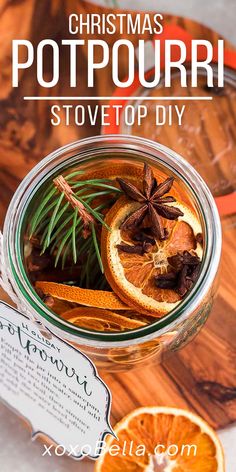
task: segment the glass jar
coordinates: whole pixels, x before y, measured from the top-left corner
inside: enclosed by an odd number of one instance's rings
[[[3,268],[2,273],[5,289],[13,290],[15,300],[20,311],[42,323],[42,328],[47,327],[58,336],[76,346],[90,358],[98,368],[108,371],[126,370],[145,362],[145,366],[150,362],[163,360],[167,354],[178,349],[192,339],[204,324],[210,312],[216,288],[216,281],[221,251],[221,225],[214,200],[204,181],[188,163],[173,151],[157,143],[141,138],[122,135],[108,135],[88,138],[68,145],[52,153],[36,165],[23,181],[14,195],[7,213],[3,233]],[[115,333],[96,332],[83,329],[63,320],[45,305],[35,292],[27,276],[23,262],[23,238],[26,221],[30,216],[31,204],[37,192],[58,174],[77,165],[88,168],[100,166],[115,160],[128,160],[145,161],[152,165],[164,169],[166,173],[174,175],[177,181],[184,185],[199,214],[204,234],[205,246],[201,273],[195,285],[189,294],[176,308],[163,318],[141,328],[130,331]]]
[[[236,70],[224,65],[224,87],[220,88],[216,86],[212,88],[207,86],[207,76],[204,70],[198,70],[198,86],[193,89],[191,85],[191,71],[187,69],[187,89],[181,87],[180,72],[173,72],[171,79],[171,86],[167,91],[163,78],[156,88],[146,89],[137,85],[137,89],[131,93],[130,100],[126,101],[122,110],[131,105],[136,111],[135,124],[127,125],[124,111],[121,112],[120,125],[117,129],[119,133],[139,136],[162,143],[166,143],[189,162],[200,174],[207,183],[215,198],[221,217],[232,216],[236,214],[236,167],[235,163],[236,139],[232,129],[234,129],[234,120],[236,109]],[[166,123],[162,122],[164,114],[159,101],[149,101],[150,97],[166,97],[168,93],[169,97],[200,96],[210,100],[199,100],[197,107],[191,106],[186,107],[186,101],[178,99],[178,110],[184,110],[180,123],[179,118],[172,105],[172,100],[165,100],[165,113]],[[145,106],[148,110],[148,116],[141,127],[138,123],[138,107],[132,98],[132,94],[140,96],[139,106]],[[216,66],[212,64],[214,83],[218,84],[218,71]],[[160,116],[160,125],[156,124],[157,106],[161,107]],[[109,127],[104,127],[104,133],[109,132]],[[231,58],[231,52],[227,53]]]

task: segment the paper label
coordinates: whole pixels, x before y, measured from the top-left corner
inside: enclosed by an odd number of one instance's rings
[[[111,399],[110,393],[106,385],[99,377],[95,366],[83,353],[48,331],[50,339],[46,338],[39,330],[41,324],[37,325],[16,310],[0,301],[0,397],[12,408],[30,422],[32,429],[32,439],[39,434],[44,434],[54,442],[62,446],[67,453],[74,458],[79,459],[86,455],[94,459],[98,458],[101,453],[104,439],[107,434],[114,434],[110,426],[109,418]]]

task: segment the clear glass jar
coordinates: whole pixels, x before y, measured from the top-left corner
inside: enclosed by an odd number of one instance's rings
[[[141,138],[122,135],[109,135],[88,138],[68,145],[54,152],[38,163],[22,182],[12,199],[6,217],[3,234],[3,277],[13,289],[19,310],[29,315],[56,334],[76,346],[93,360],[98,368],[108,371],[126,370],[145,362],[160,362],[169,353],[178,349],[192,339],[204,324],[210,312],[216,288],[216,283],[221,251],[221,225],[213,197],[203,180],[187,162],[174,152],[164,146]],[[103,164],[117,159],[144,161],[164,169],[167,174],[173,174],[178,181],[182,183],[189,194],[200,216],[205,240],[205,246],[201,273],[195,285],[187,297],[168,315],[144,327],[130,331],[118,333],[95,332],[80,328],[60,318],[45,305],[35,292],[27,276],[23,262],[23,238],[26,221],[30,214],[30,207],[36,193],[50,180],[70,167],[77,165],[89,168]]]
[[[236,200],[235,196],[236,186],[236,167],[235,163],[236,141],[234,134],[230,130],[234,128],[234,120],[236,109],[236,71],[226,66],[224,70],[224,85],[222,89],[216,86],[212,88],[207,88],[206,73],[203,69],[198,72],[198,87],[192,88],[190,79],[191,73],[187,68],[187,88],[182,88],[179,72],[172,73],[171,86],[167,92],[163,78],[157,88],[148,89],[141,87],[131,93],[140,96],[139,105],[148,107],[148,118],[143,121],[143,126],[139,126],[136,118],[134,126],[130,126],[125,123],[125,114],[121,113],[121,124],[118,131],[123,134],[135,135],[162,143],[166,143],[178,153],[182,154],[185,159],[197,170],[206,182],[216,200],[221,216],[231,216],[236,214]],[[193,96],[213,97],[213,100],[199,101],[197,107],[192,106],[186,107],[181,120],[181,127],[179,121],[176,112],[168,110],[172,103],[169,99],[165,101],[166,123],[160,126],[156,126],[157,105],[158,101],[145,101],[151,97],[166,97],[167,94],[172,97]],[[136,109],[136,115],[138,108],[131,95],[130,100],[126,101],[126,106],[131,105]],[[213,65],[213,75],[215,83],[218,83],[218,72],[217,67]],[[179,111],[187,103],[179,99],[178,103]],[[224,119],[222,119],[222,110],[224,114]],[[168,122],[171,118],[171,126]],[[107,128],[104,127],[104,134]]]

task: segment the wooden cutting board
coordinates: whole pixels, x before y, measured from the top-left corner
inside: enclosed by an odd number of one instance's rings
[[[111,389],[113,396],[112,421],[116,421],[136,407],[148,405],[164,405],[186,407],[196,411],[217,428],[225,426],[236,420],[236,311],[235,307],[236,267],[235,249],[236,245],[236,219],[232,218],[223,223],[223,250],[221,279],[218,297],[207,325],[193,342],[160,366],[120,374],[104,375],[105,380]],[[1,70],[5,71],[0,78],[0,97],[1,101],[0,116],[0,186],[1,190],[0,217],[2,222],[9,202],[17,186],[29,170],[50,151],[64,144],[89,135],[98,134],[100,126],[77,128],[73,126],[67,127],[61,126],[57,128],[51,126],[49,118],[50,112],[49,107],[53,103],[43,102],[22,102],[22,95],[40,95],[44,92],[38,88],[35,82],[35,69],[22,75],[19,89],[12,90],[10,63],[11,40],[20,36],[35,42],[46,37],[59,40],[67,36],[67,15],[72,12],[103,13],[107,10],[80,1],[44,0],[25,0],[20,2],[4,2],[0,9],[0,24],[4,45],[1,49],[0,58]],[[187,29],[194,37],[208,39],[214,42],[220,37],[216,33],[195,22],[181,18],[165,15],[165,21],[177,24]],[[111,95],[113,88],[109,71],[107,76],[97,75],[95,95]],[[84,50],[80,59],[80,90],[73,90],[73,94],[88,96],[91,92],[81,85],[85,80],[85,67],[87,59]],[[61,80],[61,86],[48,91],[52,95],[70,95],[70,90],[62,84],[68,83],[68,72],[65,67],[65,75]],[[127,58],[125,57],[120,73],[124,75]],[[17,18],[25,18],[20,27],[20,34]],[[0,290],[0,298],[8,299]],[[108,42],[114,41],[118,37],[110,37]]]

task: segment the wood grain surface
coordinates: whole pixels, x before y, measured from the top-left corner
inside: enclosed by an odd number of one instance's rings
[[[218,297],[207,325],[193,342],[162,365],[123,374],[105,375],[104,378],[111,389],[113,396],[113,404],[112,419],[113,423],[134,408],[140,406],[158,404],[191,408],[203,416],[215,427],[226,426],[236,420],[236,312],[235,308],[236,268],[235,248],[236,244],[236,221],[233,217],[223,222],[223,238],[224,242],[220,285]],[[64,144],[82,137],[100,133],[100,128],[87,126],[82,128],[71,125],[70,127],[53,127],[49,119],[51,102],[24,102],[21,98],[25,95],[42,95],[46,91],[37,87],[34,70],[22,74],[19,89],[11,90],[11,40],[20,37],[29,39],[35,43],[46,37],[59,40],[68,36],[67,13],[78,12],[104,13],[105,10],[78,0],[65,1],[59,0],[29,0],[1,1],[0,12],[0,26],[1,30],[0,43],[0,97],[1,101],[0,114],[0,217],[2,222],[9,202],[17,186],[30,169],[49,152]],[[215,42],[219,35],[192,21],[166,15],[164,21],[176,23],[190,31],[194,37],[208,39]],[[109,95],[113,90],[109,68],[106,78],[99,72],[96,78],[96,90],[92,92],[97,95]],[[78,89],[73,90],[73,95],[82,95],[87,96],[92,93],[85,86],[85,73],[87,57],[84,50],[80,58],[78,75],[82,78]],[[68,77],[69,69],[64,67],[64,77],[61,77],[60,86],[47,90],[52,96],[70,94]],[[127,59],[124,55],[124,61],[120,73],[124,76]],[[7,297],[1,290],[0,297],[7,301]],[[117,37],[113,36],[108,38],[111,44]],[[61,58],[66,65],[66,55]]]

